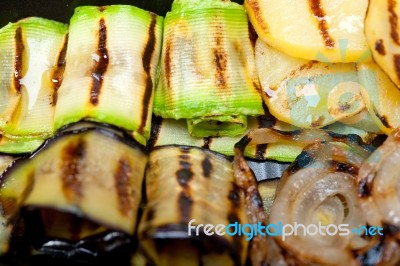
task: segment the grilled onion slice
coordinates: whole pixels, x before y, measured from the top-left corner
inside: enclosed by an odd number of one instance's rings
[[[281,236],[275,237],[279,244],[288,252],[288,256],[305,265],[313,264],[320,265],[357,265],[357,261],[352,252],[368,247],[369,243],[359,236],[350,232],[355,228],[366,225],[362,212],[358,205],[356,180],[358,169],[365,158],[337,144],[330,145],[317,143],[309,147],[298,157],[296,162],[285,172],[278,188],[277,195],[273,204],[269,221],[273,224],[293,225],[297,223],[307,226],[311,225],[320,226],[336,225],[329,230],[327,226],[319,232],[312,229],[313,235],[304,235],[303,229],[299,229],[297,235],[287,235],[285,239]],[[345,224],[350,235],[340,235],[346,231],[341,229],[341,224]]]
[[[172,9],[165,17],[160,79],[156,89],[154,108],[155,114],[165,118],[187,119],[188,129],[191,135],[199,137],[218,136],[235,136],[244,133],[247,125],[247,116],[263,115],[259,84],[254,63],[254,50],[251,42],[246,13],[242,6],[229,1],[201,0],[192,1],[188,4],[178,0],[173,3]]]
[[[226,225],[237,222],[243,224],[247,222],[243,206],[243,199],[239,194],[238,188],[234,178],[231,162],[224,156],[210,151],[194,147],[170,145],[155,148],[150,154],[146,175],[146,187],[147,203],[138,230],[139,243],[147,256],[155,265],[197,265],[201,263],[205,265],[240,265],[244,264],[247,248],[247,242],[244,236],[217,235],[207,236],[201,228],[197,237],[193,228],[189,231],[188,223],[193,219],[192,226],[201,224]],[[185,247],[182,252],[176,247]]]
[[[65,132],[46,142],[39,151],[29,157],[18,160],[2,175],[0,193],[2,227],[0,240],[2,253],[7,251],[13,231],[19,230],[18,226],[21,215],[21,210],[26,208],[36,210],[34,217],[39,217],[42,221],[43,227],[32,228],[32,223],[26,222],[25,230],[27,235],[38,234],[42,229],[46,234],[42,242],[35,238],[31,244],[41,252],[57,252],[61,250],[60,254],[72,256],[76,253],[96,253],[106,251],[121,242],[121,235],[130,235],[135,233],[137,213],[141,199],[142,182],[147,161],[147,155],[138,144],[102,127],[93,126]],[[68,230],[72,215],[78,217],[71,220],[84,220],[82,234],[73,236],[62,230]],[[95,245],[98,241],[97,234],[110,241],[103,245]],[[114,231],[107,235],[108,230]]]
[[[150,134],[151,118],[156,66],[158,62],[161,48],[163,18],[133,6],[116,5],[103,7],[87,6],[77,8],[70,21],[70,30],[66,58],[66,64],[63,83],[59,89],[55,114],[55,124],[58,128],[85,118],[118,126],[133,132],[134,138],[144,145]]]

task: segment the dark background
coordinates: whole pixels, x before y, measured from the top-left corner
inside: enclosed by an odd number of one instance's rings
[[[75,7],[85,5],[93,5],[98,6],[116,4],[122,4],[133,5],[156,13],[160,15],[164,16],[167,11],[169,11],[173,0],[0,0],[0,27],[2,27],[9,22],[15,22],[22,18],[33,16],[37,16],[55,20],[62,22],[67,23],[72,15]],[[233,0],[234,2],[243,3],[243,0]]]

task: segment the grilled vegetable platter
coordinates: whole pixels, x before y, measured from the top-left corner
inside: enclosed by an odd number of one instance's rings
[[[281,266],[304,265],[326,266],[343,265],[366,266],[400,265],[400,179],[400,5],[394,0],[296,0],[246,0],[96,1],[92,0],[70,1],[0,1],[0,265],[7,265],[210,265],[262,265]]]

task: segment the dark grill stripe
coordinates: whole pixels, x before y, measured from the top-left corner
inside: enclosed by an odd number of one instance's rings
[[[184,190],[186,191],[181,191],[178,198],[178,204],[181,216],[181,223],[187,223],[191,218],[191,214],[193,206],[193,200],[190,195],[190,191],[188,190]]]
[[[215,41],[216,45],[213,51],[214,53],[214,59],[216,67],[216,83],[219,89],[226,89],[227,87],[227,55],[225,50],[223,47],[223,30],[222,26],[218,25],[217,27],[216,25],[216,30]]]
[[[23,55],[25,48],[23,41],[23,38],[21,26],[16,29],[14,40],[15,38],[15,48],[14,69],[14,88],[19,95],[21,92],[22,84],[21,86],[20,80],[22,77]]]
[[[132,198],[134,191],[131,191],[131,183],[130,178],[132,174],[132,169],[128,161],[123,158],[119,158],[117,168],[115,174],[114,173],[115,187],[117,192],[118,198],[119,209],[122,214],[126,216],[129,214],[132,209]]]
[[[61,171],[62,175],[61,178],[62,182],[62,186],[65,196],[69,199],[74,199],[82,196],[81,186],[81,182],[78,177],[80,169],[80,162],[84,159],[85,155],[85,142],[81,139],[76,141],[72,141],[62,150],[61,159]]]
[[[167,88],[170,89],[171,89],[171,85],[172,71],[172,65],[171,44],[171,39],[168,38],[166,41],[165,56],[165,77],[167,84]]]
[[[68,33],[65,37],[63,46],[60,52],[58,57],[56,66],[52,75],[51,82],[52,80],[53,88],[51,105],[54,106],[56,105],[58,96],[58,90],[61,85],[63,80],[63,76],[65,68],[65,60],[68,42]]]
[[[386,51],[383,40],[381,39],[380,39],[376,41],[375,44],[375,50],[381,55],[386,55]]]
[[[397,77],[398,77],[398,81],[395,83],[399,84],[398,83],[400,80],[400,54],[395,54],[393,57],[393,61]]]
[[[107,40],[107,31],[104,19],[102,18],[99,23],[99,34],[98,47],[97,52],[100,60],[96,64],[94,70],[92,74],[92,82],[93,80],[92,87],[90,93],[90,103],[93,105],[97,105],[98,103],[105,72],[106,72],[109,62],[109,58],[108,51],[106,46]]]
[[[156,144],[159,138],[162,126],[163,120],[161,116],[153,116],[152,121],[151,131],[150,138],[147,143],[147,148],[149,149],[153,148]]]
[[[143,54],[142,61],[143,68],[146,73],[146,82],[145,89],[142,106],[142,116],[138,130],[139,133],[142,134],[144,133],[144,129],[146,125],[147,119],[149,113],[149,109],[150,102],[153,92],[153,82],[151,76],[151,62],[154,54],[156,42],[155,30],[156,22],[157,22],[155,13],[151,13],[151,21],[148,32],[148,40]]]
[[[329,48],[333,48],[335,46],[335,42],[331,36],[329,35],[327,22],[325,19],[325,12],[322,6],[321,0],[309,0],[309,6],[314,16],[317,18],[319,31],[323,39],[325,46]]]
[[[211,174],[213,170],[213,165],[209,157],[207,155],[202,161],[201,165],[202,167],[203,176],[207,178],[210,178]]]
[[[397,0],[388,0],[388,7],[389,17],[389,21],[391,28],[391,37],[396,44],[400,45],[400,41],[398,31],[397,32],[398,24],[398,17],[396,13]]]
[[[204,138],[203,139],[203,144],[202,148],[206,149],[210,149],[210,145],[211,145],[213,139],[211,138],[213,137],[206,137]]]
[[[265,158],[266,153],[268,146],[268,144],[259,144],[257,145],[256,146],[255,159],[258,160],[264,160]]]

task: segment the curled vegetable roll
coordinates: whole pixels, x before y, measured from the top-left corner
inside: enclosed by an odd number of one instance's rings
[[[236,222],[243,225],[247,221],[243,206],[243,200],[234,179],[231,162],[221,155],[204,149],[186,146],[171,146],[156,147],[150,155],[146,176],[146,187],[147,203],[139,226],[138,233],[139,242],[148,259],[156,265],[207,265],[242,265],[245,259],[247,247],[247,242],[244,235],[219,235],[215,233],[217,229],[212,229],[212,235],[206,235],[203,229],[192,229],[198,224],[227,225]]]
[[[71,130],[61,133],[49,141],[37,152],[32,156],[18,160],[2,175],[0,193],[1,219],[0,250],[2,254],[12,249],[14,236],[24,235],[36,250],[43,253],[54,253],[68,257],[83,255],[92,255],[111,250],[130,241],[128,235],[135,233],[137,213],[141,199],[142,182],[147,161],[147,156],[139,144],[130,139],[124,138],[117,133],[105,128],[91,125],[80,129]],[[22,232],[19,221],[25,221]]]
[[[228,1],[211,0],[203,1],[181,1],[177,0],[173,3],[171,12],[167,13],[165,19],[160,78],[156,90],[154,109],[155,114],[165,118],[187,119],[188,129],[191,135],[199,137],[218,136],[236,136],[244,133],[247,125],[247,116],[254,116],[263,114],[262,103],[259,84],[255,68],[253,48],[246,14],[242,6]]]
[[[31,17],[7,25],[0,30],[0,89],[1,93],[0,100],[0,129],[7,141],[1,140],[0,151],[14,153],[30,152],[37,148],[43,141],[42,140],[54,134],[54,126],[53,122],[55,105],[54,96],[61,82],[64,65],[64,58],[67,39],[67,26],[61,23],[37,17]]]
[[[116,5],[103,7],[85,6],[76,8],[75,12],[70,21],[70,30],[63,83],[58,92],[55,119],[56,129],[85,118],[118,126],[133,132],[133,136],[140,144],[145,144],[150,135],[151,118],[156,66],[158,62],[161,48],[163,18],[133,6]]]

